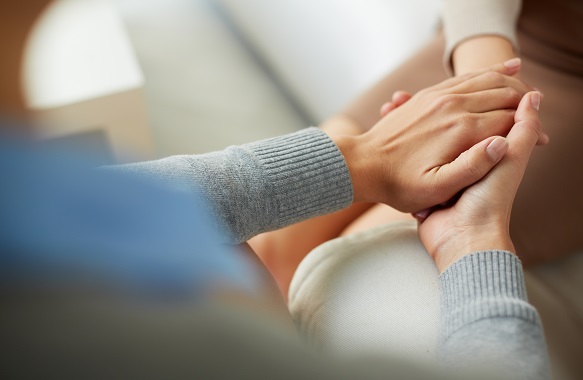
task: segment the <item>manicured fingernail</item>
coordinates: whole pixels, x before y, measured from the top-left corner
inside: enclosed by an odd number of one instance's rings
[[[506,139],[502,137],[497,137],[487,146],[486,150],[488,154],[494,161],[498,161],[503,157],[506,152],[508,148],[508,143]]]
[[[530,96],[530,100],[532,107],[536,109],[537,111],[539,110],[541,98],[540,93],[535,91]]]
[[[539,88],[535,87],[533,87],[534,90],[540,93],[541,99],[542,100],[544,100],[544,94]]]
[[[520,66],[521,64],[521,59],[519,58],[513,58],[511,59],[506,61],[502,64],[507,68],[512,69],[514,69]]]

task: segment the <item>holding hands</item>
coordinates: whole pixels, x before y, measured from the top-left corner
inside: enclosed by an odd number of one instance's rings
[[[355,201],[381,202],[405,212],[413,212],[418,221],[420,238],[441,272],[465,255],[476,251],[491,250],[515,251],[509,233],[509,224],[512,205],[534,145],[545,145],[550,138],[542,131],[538,116],[541,94],[512,76],[520,70],[520,59],[513,59],[487,69],[449,79],[414,95],[400,91],[395,93],[391,102],[384,104],[381,109],[382,119],[365,134],[358,136],[332,136],[345,157],[353,180]]]
[[[520,70],[520,60],[514,59],[487,69],[447,80],[420,92],[411,97],[404,93],[397,93],[392,104],[384,106],[383,112],[391,111],[366,133],[358,136],[332,136],[345,158],[353,180],[355,201],[382,202],[404,212],[416,212],[450,200],[460,191],[483,178],[502,158],[506,152],[507,145],[503,138],[497,136],[508,134],[514,123],[515,111],[524,95],[533,89],[512,76]],[[548,138],[541,133],[541,143]]]
[[[543,134],[538,114],[540,99],[540,92],[530,92],[522,99],[515,116],[515,122],[506,139],[498,137],[506,147],[507,151],[500,163],[481,180],[464,191],[460,198],[451,207],[425,210],[414,215],[420,221],[419,230],[420,238],[439,269],[440,273],[462,257],[473,252],[489,250],[503,250],[515,252],[509,233],[510,216],[513,202],[527,165],[529,158],[534,147]]]

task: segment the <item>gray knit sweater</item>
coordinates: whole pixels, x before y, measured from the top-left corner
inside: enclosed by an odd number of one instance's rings
[[[147,175],[181,186],[185,185],[201,193],[208,205],[207,213],[212,217],[228,243],[241,243],[259,233],[280,228],[305,219],[339,210],[350,205],[353,197],[351,178],[344,158],[334,143],[320,129],[310,128],[293,134],[246,145],[228,148],[224,151],[201,155],[175,156],[155,161],[124,165],[124,169]],[[536,311],[527,301],[521,262],[514,254],[501,251],[475,252],[460,260],[443,273],[440,278],[442,293],[442,329],[440,349],[441,361],[449,367],[483,366],[487,369],[502,373],[514,379],[550,379],[548,356],[540,320]]]

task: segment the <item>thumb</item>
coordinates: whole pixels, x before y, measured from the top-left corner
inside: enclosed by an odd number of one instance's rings
[[[522,99],[515,114],[515,124],[510,131],[507,137],[510,144],[517,157],[526,164],[534,147],[544,134],[539,117],[538,110],[541,99],[540,92],[533,91],[526,94]]]
[[[506,138],[496,136],[490,137],[478,143],[463,153],[451,163],[441,166],[437,172],[436,188],[439,193],[450,196],[482,179],[503,157],[511,146],[513,160],[517,160],[522,164],[517,167],[521,170],[513,175],[519,182],[522,177],[532,150],[543,133],[538,113],[540,102],[540,93],[535,91],[528,93],[523,97],[515,114],[515,124]]]
[[[437,172],[436,187],[440,193],[445,194],[452,195],[482,179],[503,157],[508,150],[509,144],[506,138],[498,136],[492,136],[476,144],[464,152],[451,163],[441,166]]]
[[[538,113],[541,100],[541,94],[537,91],[533,91],[526,94],[522,99],[515,113],[515,124],[513,129],[519,126],[524,126],[529,132],[531,139],[535,137],[537,142],[543,133]]]

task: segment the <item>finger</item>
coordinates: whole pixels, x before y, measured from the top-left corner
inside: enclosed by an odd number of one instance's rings
[[[386,115],[397,107],[394,102],[387,102],[383,104],[380,109],[380,113],[381,117],[387,116]]]
[[[436,176],[434,180],[436,191],[442,194],[449,194],[450,196],[475,183],[481,179],[500,161],[507,151],[509,146],[508,142],[505,138],[498,136],[494,136],[486,139],[473,146],[468,150],[464,152],[452,162],[434,169]]]
[[[536,120],[538,120],[539,132],[539,137],[537,141],[536,145],[542,146],[546,145],[550,142],[550,138],[548,134],[543,131],[541,126],[540,119],[538,119],[538,109],[536,109]],[[536,103],[540,108],[540,104],[544,99],[544,94],[538,89],[534,91],[539,93],[537,101],[536,99]],[[528,110],[521,109],[521,114],[517,115],[517,117],[521,118],[528,118]],[[533,92],[530,96],[538,96]],[[527,107],[524,104],[523,107]],[[532,120],[533,115],[532,114],[531,119]]]
[[[467,133],[474,134],[469,136],[468,141],[472,141],[476,143],[488,137],[497,135],[506,136],[514,124],[515,110],[511,109],[503,109],[471,115],[476,118],[476,123],[464,132]]]
[[[537,141],[537,145],[542,146],[546,145],[550,142],[550,138],[548,134],[543,131],[539,137],[539,140]]]
[[[497,195],[498,199],[506,202],[511,205],[527,166],[531,154],[542,132],[540,121],[538,114],[538,106],[540,103],[540,94],[537,92],[531,92],[525,96],[518,107],[515,119],[516,123],[508,135],[507,138],[509,145],[509,149],[502,161],[492,173],[500,184],[504,184],[506,191]]]
[[[392,98],[392,102],[396,104],[398,106],[397,107],[403,104],[409,100],[411,99],[412,95],[409,93],[405,91],[397,91],[393,94]]]
[[[380,112],[381,117],[386,116],[390,112],[400,106],[406,102],[411,99],[412,95],[410,93],[403,91],[396,91],[392,97],[392,101],[384,103],[381,107]]]
[[[460,150],[465,150],[491,136],[506,136],[510,130],[514,125],[515,110],[511,109],[498,110],[481,113],[476,113],[466,114],[455,121],[457,127],[451,130],[451,136],[461,143],[458,146]],[[450,156],[450,160],[456,157]]]
[[[523,95],[528,92],[533,91],[533,87],[516,78],[492,71],[489,71],[473,77],[463,82],[449,88],[447,91],[456,94],[464,94],[493,89],[504,88],[511,88]]]
[[[538,109],[540,105],[541,97],[539,92],[531,92],[524,96],[515,114],[515,124],[508,135],[508,140],[512,145],[513,149],[522,159],[526,163],[534,146],[542,139],[544,135],[538,113]]]
[[[494,71],[506,75],[514,75],[518,73],[521,69],[522,63],[521,59],[517,57],[510,59],[498,64],[493,65],[487,68],[482,69],[474,71],[474,74],[479,74],[484,73],[490,71]]]
[[[516,74],[521,70],[522,61],[518,58],[513,58],[502,63],[498,64],[456,77],[451,78],[433,87],[435,89],[439,89],[453,87],[470,79],[488,72],[494,72],[502,74],[507,76],[511,76]]]
[[[490,89],[481,91],[460,95],[464,108],[468,111],[476,113],[482,113],[496,110],[507,109],[516,109],[518,106],[522,98],[528,91],[517,90],[517,89],[510,87]]]

